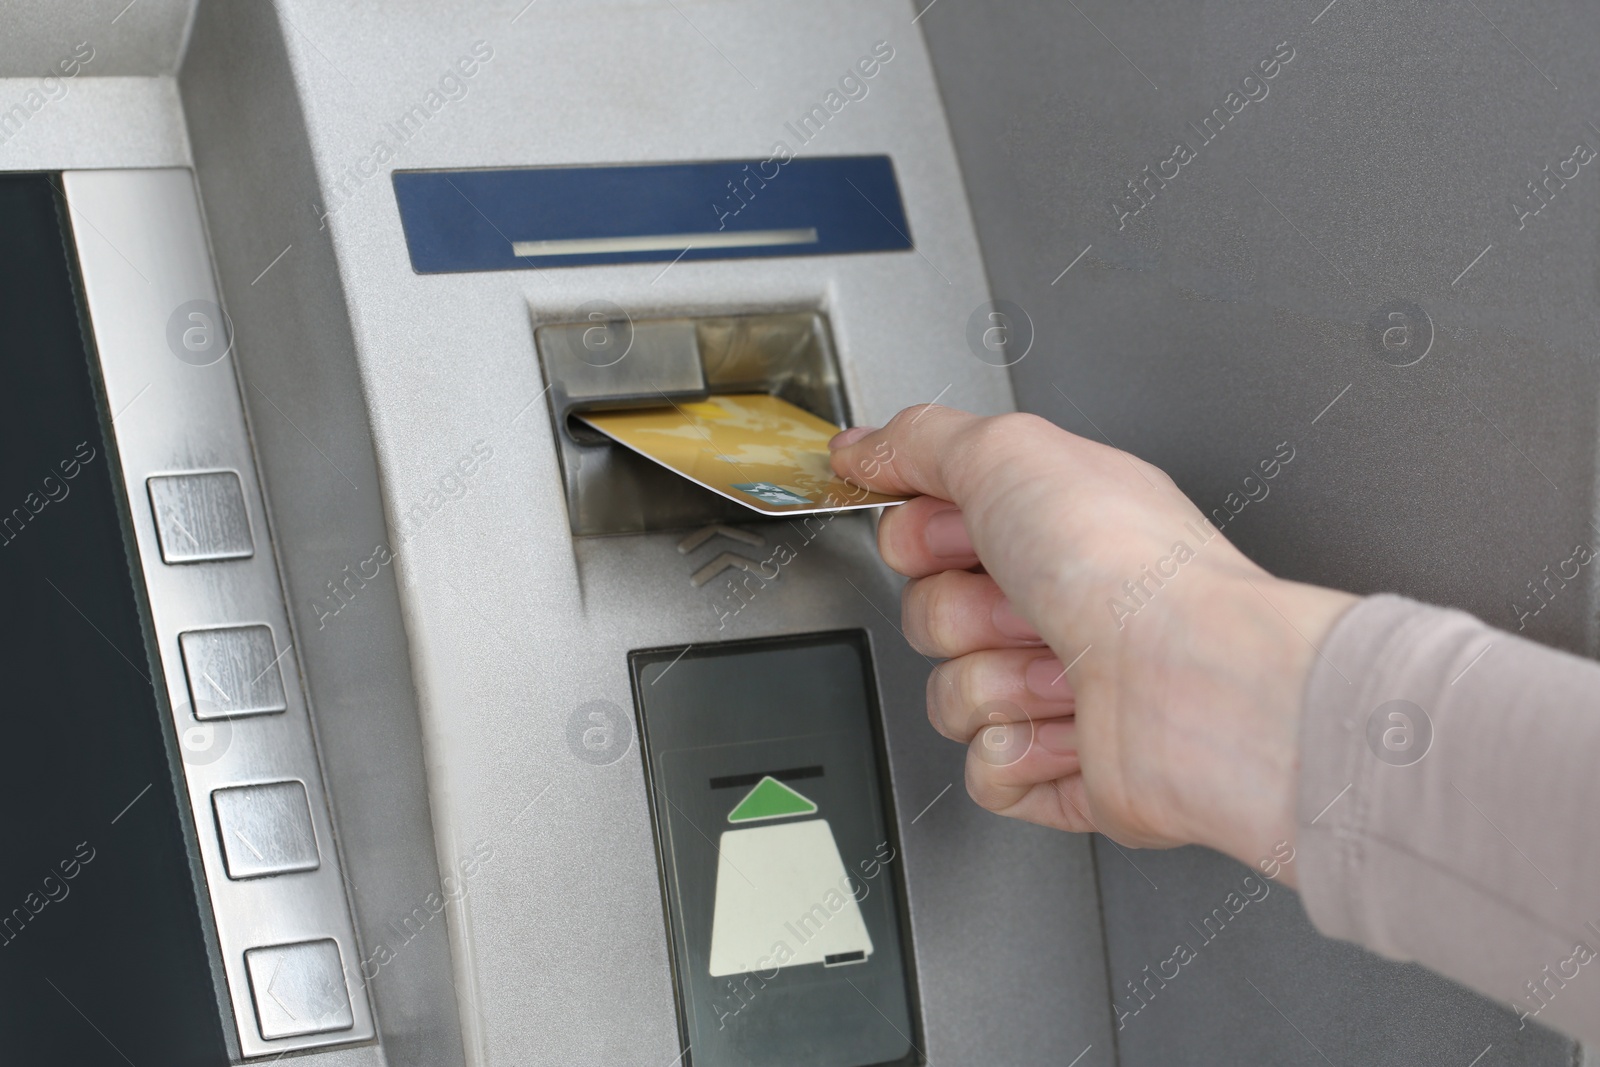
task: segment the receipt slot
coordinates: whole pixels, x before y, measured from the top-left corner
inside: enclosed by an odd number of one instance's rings
[[[898,841],[884,767],[868,644],[859,632],[636,652],[630,657],[663,883],[685,1061],[697,1067],[847,1067],[920,1063]]]

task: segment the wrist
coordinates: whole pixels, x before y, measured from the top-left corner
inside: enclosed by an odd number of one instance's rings
[[[1283,880],[1294,886],[1293,868],[1281,865],[1284,852],[1295,847],[1301,721],[1308,681],[1321,656],[1319,651],[1339,617],[1359,599],[1349,594],[1254,573],[1233,574],[1218,592],[1231,617],[1226,625],[1211,628],[1220,685],[1216,693],[1218,722],[1231,735],[1229,761],[1212,761],[1210,779],[1203,788],[1210,801],[1200,807],[1203,825],[1195,827],[1196,840],[1259,870],[1263,862],[1280,871]]]

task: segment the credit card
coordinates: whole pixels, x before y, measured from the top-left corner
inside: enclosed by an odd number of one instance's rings
[[[907,498],[876,493],[848,483],[831,472],[827,442],[840,428],[777,397],[764,394],[736,394],[652,409],[578,413],[576,417],[620,444],[718,494],[761,513],[792,515],[888,506],[905,502]]]

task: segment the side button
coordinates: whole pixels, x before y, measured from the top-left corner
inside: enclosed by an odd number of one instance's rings
[[[251,949],[244,953],[261,1038],[267,1040],[332,1032],[352,1028],[353,1018],[338,945],[332,938],[306,942]]]
[[[299,780],[217,789],[211,797],[229,879],[238,880],[317,869],[320,861],[305,788]]]
[[[285,711],[287,706],[278,663],[287,652],[276,652],[271,628],[264,625],[245,626],[182,632],[179,639],[192,708],[197,719],[227,718]]]
[[[233,471],[211,472],[151,477],[146,481],[163,560],[167,565],[251,557],[255,551],[239,475]]]

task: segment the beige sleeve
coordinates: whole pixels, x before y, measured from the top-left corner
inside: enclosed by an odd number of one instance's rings
[[[1364,599],[1341,618],[1321,647],[1308,687],[1300,744],[1297,862],[1302,899],[1315,926],[1326,935],[1354,941],[1390,958],[1416,961],[1510,1006],[1518,1014],[1591,1042],[1600,1042],[1600,665],[1491,628],[1466,614],[1389,595]]]

